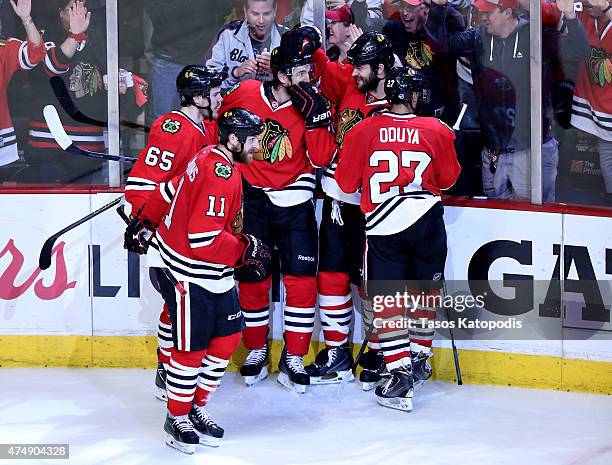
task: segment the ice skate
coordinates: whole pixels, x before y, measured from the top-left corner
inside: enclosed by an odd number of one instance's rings
[[[314,363],[305,367],[306,372],[310,378],[310,384],[316,385],[333,384],[342,383],[344,380],[349,381],[355,379],[351,369],[353,362],[352,352],[349,347],[334,347],[324,349],[317,355]]]
[[[302,356],[288,354],[286,347],[284,347],[282,353],[279,363],[279,368],[280,372],[277,381],[286,388],[290,390],[301,394],[305,393],[306,386],[310,384],[310,377],[306,372],[303,365]]]
[[[166,444],[170,447],[174,448],[182,452],[190,455],[195,453],[195,445],[199,443],[199,438],[195,431],[193,426],[187,414],[185,415],[174,417],[167,413],[164,429],[167,434],[166,439]]]
[[[195,432],[199,437],[199,444],[211,447],[219,447],[222,438],[224,434],[224,429],[217,425],[212,419],[204,407],[194,406],[189,414],[189,419],[193,425]]]
[[[363,370],[361,371],[359,379],[362,384],[363,391],[369,391],[384,383],[390,376],[387,372],[382,351],[376,351],[370,350],[363,354],[359,363]]]
[[[240,369],[240,373],[244,378],[245,384],[250,387],[260,381],[264,380],[268,375],[268,367],[267,367],[269,359],[268,350],[268,345],[266,344],[263,348],[250,350],[244,364]]]
[[[156,392],[156,398],[161,401],[167,402],[166,379],[166,370],[163,364],[159,362],[157,367],[155,380]]]
[[[391,371],[391,376],[386,383],[377,387],[375,391],[378,403],[385,407],[406,411],[412,411],[412,399],[414,390],[413,383],[412,369],[409,367],[396,369]]]
[[[432,376],[432,370],[431,366],[428,362],[428,359],[434,354],[426,354],[420,351],[417,355],[412,358],[412,367],[414,387],[415,391],[419,387],[423,385],[424,382]]]

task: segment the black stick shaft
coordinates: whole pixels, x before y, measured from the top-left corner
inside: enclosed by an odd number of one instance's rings
[[[60,236],[86,222],[98,215],[120,203],[123,198],[123,195],[80,219],[62,229],[48,238],[43,245],[39,258],[39,267],[43,270],[48,269],[51,263],[51,258],[53,246],[55,242]]]
[[[449,327],[449,331],[451,339],[451,344],[452,348],[455,367],[457,379],[457,385],[463,385],[459,361],[458,352],[457,347],[456,349],[454,334],[453,329]],[[448,295],[445,280],[443,283],[443,288],[445,296]],[[447,320],[450,322],[448,307],[445,307]]]

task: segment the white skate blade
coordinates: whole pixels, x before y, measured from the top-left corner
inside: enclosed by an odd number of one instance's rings
[[[424,384],[426,380],[414,380],[413,385],[414,390],[418,389],[419,388]]]
[[[377,397],[377,402],[382,406],[403,411],[407,411],[408,412],[413,410],[412,402],[412,397],[406,398],[387,398],[375,396]]]
[[[280,372],[278,377],[277,382],[287,389],[293,392],[300,394],[304,394],[306,389],[306,385],[302,385],[294,383],[290,380],[288,375],[282,372]]]
[[[266,366],[264,366],[259,374],[255,376],[245,376],[244,378],[245,384],[249,387],[250,387],[263,380],[267,378],[268,376],[268,370]]]
[[[155,397],[159,400],[163,402],[167,402],[168,398],[167,397],[167,393],[166,389],[162,389],[162,388],[156,386],[156,392]]]
[[[206,435],[201,433],[195,429],[196,433],[199,437],[200,439],[199,444],[204,446],[216,448],[220,446],[221,444],[221,438],[216,438],[212,436]]]
[[[370,391],[374,389],[379,385],[380,385],[383,380],[380,380],[376,382],[362,382],[362,390],[368,392],[366,391]]]
[[[330,373],[319,377],[310,377],[310,381],[311,385],[322,385],[337,384],[345,382],[349,382],[354,380],[354,376],[351,370],[349,370]]]
[[[191,444],[183,443],[178,441],[171,435],[167,433],[166,441],[166,445],[179,451],[192,456],[195,452],[195,444]]]

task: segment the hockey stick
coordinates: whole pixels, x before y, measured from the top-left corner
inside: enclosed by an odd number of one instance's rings
[[[77,155],[86,156],[91,158],[95,158],[114,161],[136,162],[138,158],[120,155],[113,155],[91,151],[84,149],[75,145],[66,132],[63,126],[56,108],[52,105],[46,105],[43,110],[43,115],[51,133],[58,144],[64,151]]]
[[[374,318],[374,314],[372,317],[372,322],[367,331],[362,342],[359,350],[351,366],[350,370],[354,376],[358,365],[367,345],[372,334],[374,329],[374,324],[373,320]],[[349,377],[347,377],[342,380],[337,392],[337,397],[340,398],[345,388],[349,381]],[[362,319],[363,322],[363,316]]]
[[[50,77],[50,84],[57,99],[61,106],[68,115],[76,121],[95,126],[103,127],[107,127],[108,122],[91,118],[84,114],[76,107],[62,78],[58,76]],[[150,133],[150,128],[140,124],[121,119],[120,124],[125,127],[142,130],[147,133]]]
[[[164,273],[168,279],[183,297],[186,295],[186,291],[184,287],[172,274],[168,268],[164,267],[159,267]],[[124,206],[120,205],[116,210],[119,215],[124,222],[128,225],[130,224],[130,220],[124,210]]]
[[[450,335],[456,373],[457,377],[457,385],[463,385],[459,361],[458,352],[455,343],[454,333],[452,328],[449,324],[449,331]],[[444,295],[448,296],[445,279],[443,282],[443,287]],[[448,307],[445,306],[447,322],[448,320],[450,323],[449,312]]]
[[[46,240],[42,247],[39,258],[39,266],[41,270],[45,270],[49,268],[51,264],[52,249],[55,242],[60,236],[84,223],[115,206],[123,200],[123,196],[121,196],[112,201],[64,228],[51,236]]]

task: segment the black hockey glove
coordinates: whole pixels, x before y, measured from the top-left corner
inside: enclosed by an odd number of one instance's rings
[[[132,252],[139,254],[146,254],[152,238],[155,233],[155,229],[152,224],[152,223],[147,220],[142,221],[138,216],[134,216],[131,220],[126,229],[124,236],[124,248]]]
[[[321,47],[321,34],[319,30],[315,27],[311,26],[302,26],[294,30],[299,34],[302,39],[302,55],[311,55],[317,50]]]
[[[241,234],[240,238],[246,245],[245,250],[235,267],[235,279],[242,282],[258,282],[264,280],[270,275],[271,267],[271,253],[269,248],[262,241],[250,234]]]
[[[311,129],[327,127],[331,121],[331,105],[328,100],[318,93],[315,87],[308,83],[302,82],[297,85],[293,85],[288,89],[292,104],[303,116],[305,120],[305,125],[307,129]]]

